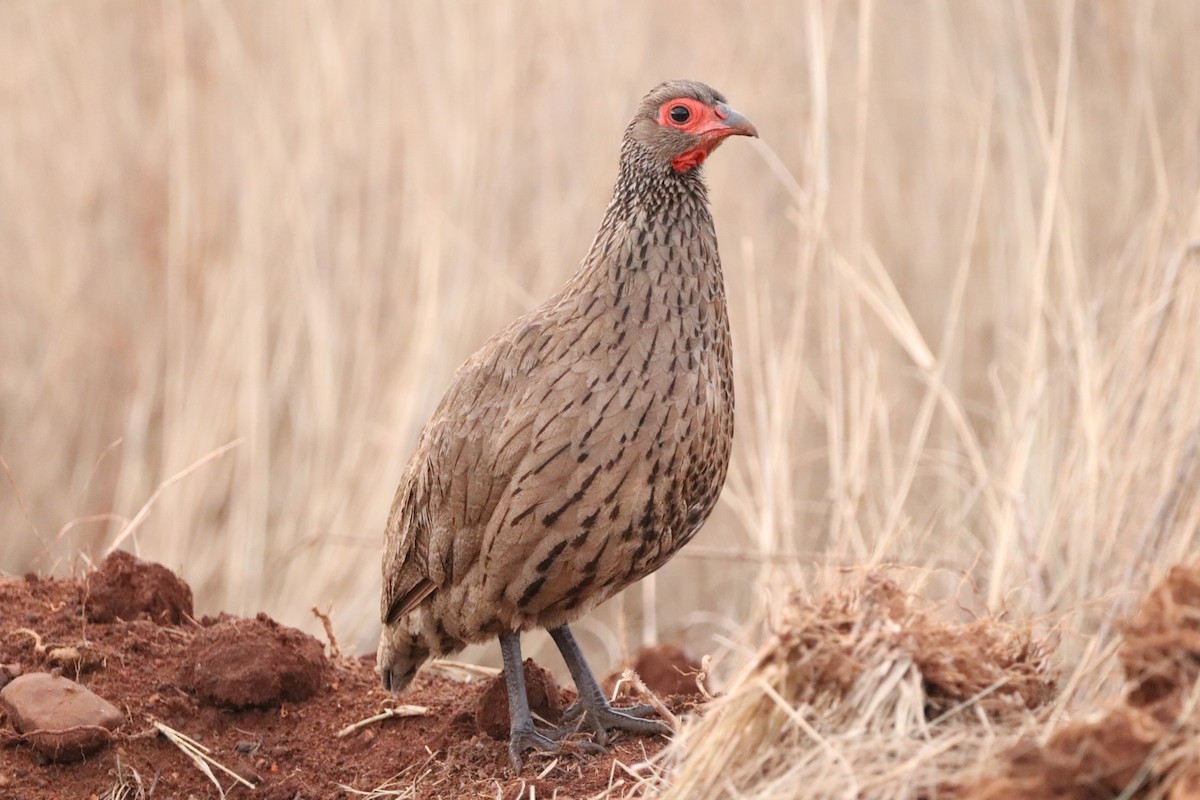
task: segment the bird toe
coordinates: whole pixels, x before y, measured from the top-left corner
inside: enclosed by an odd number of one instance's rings
[[[607,752],[606,748],[592,741],[576,740],[566,741],[565,737],[575,731],[566,727],[553,730],[547,735],[533,729],[516,729],[510,733],[509,748],[510,759],[516,772],[521,773],[525,753],[530,750],[542,753],[557,754],[567,753],[576,754],[582,753],[595,754],[603,754]]]
[[[669,736],[674,732],[667,724],[657,719],[644,718],[654,713],[650,706],[636,706],[631,709],[619,709],[606,705],[598,708],[588,709],[584,712],[585,718],[581,724],[592,731],[596,741],[602,745],[607,744],[613,731],[621,731],[648,736]]]

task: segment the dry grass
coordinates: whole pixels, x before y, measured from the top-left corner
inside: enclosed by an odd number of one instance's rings
[[[182,571],[204,610],[258,611],[313,630],[309,607],[331,602],[339,637],[352,651],[372,646],[381,527],[402,462],[452,370],[487,334],[562,283],[589,242],[613,179],[618,137],[636,98],[664,76],[696,76],[722,88],[764,133],[761,144],[731,143],[708,167],[734,317],[739,408],[735,461],[719,512],[684,556],[581,626],[587,648],[610,660],[646,637],[683,636],[729,671],[759,634],[742,624],[793,581],[830,588],[840,567],[884,565],[906,590],[1058,633],[1064,680],[1047,725],[1110,697],[1118,685],[1116,624],[1155,577],[1196,549],[1200,518],[1200,81],[1200,5],[1190,2],[787,2],[690,4],[161,2],[86,4],[31,0],[0,5],[0,457],[0,569],[72,569],[125,534],[126,545]]]
[[[115,782],[104,793],[99,796],[99,800],[149,800],[153,795],[156,782],[151,780],[148,786],[138,771],[122,761],[119,755],[115,759]]]
[[[776,632],[721,698],[674,740],[663,765],[645,770],[651,795],[691,800],[732,797],[945,797],[993,800],[1196,797],[1200,781],[1200,561],[1174,568],[1141,602],[1137,613],[1123,623],[1119,658],[1124,674],[1122,696],[1076,721],[1060,723],[1068,693],[1059,691],[1049,641],[1036,639],[1027,625],[1015,626],[990,618],[955,624],[940,619],[946,610],[914,609],[915,599],[889,580],[870,574],[857,587],[812,599],[797,595],[786,606]]]
[[[930,797],[961,783],[977,761],[1002,743],[1013,743],[1032,723],[1032,714],[1055,698],[1057,671],[1049,662],[1047,643],[1035,639],[1027,626],[1012,626],[987,618],[967,624],[948,623],[931,609],[914,608],[915,600],[890,580],[871,574],[858,586],[813,599],[798,594],[786,604],[776,632],[718,701],[674,741],[669,757],[676,766],[660,775],[666,797],[693,800],[728,797],[780,797],[799,787],[827,787],[811,796],[878,797],[901,796]]]

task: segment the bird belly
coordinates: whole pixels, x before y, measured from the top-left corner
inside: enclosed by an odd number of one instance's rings
[[[555,498],[530,510],[520,502],[523,490],[494,531],[490,531],[482,600],[494,606],[512,629],[556,626],[572,621],[627,586],[661,567],[695,532],[711,512],[724,477],[728,456],[727,427],[719,420],[730,416],[721,392],[700,371],[675,375],[673,394],[660,391],[637,394],[611,421],[596,427],[594,419],[583,431],[596,430],[585,442],[576,426],[571,446],[561,458],[570,467],[551,481],[528,489],[530,496]],[[597,386],[595,401],[605,403],[605,390]],[[620,388],[613,386],[613,398],[621,399]]]

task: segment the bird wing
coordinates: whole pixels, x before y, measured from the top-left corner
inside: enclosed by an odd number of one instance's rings
[[[484,529],[526,449],[527,415],[513,408],[521,398],[512,386],[527,379],[536,366],[536,352],[545,324],[527,315],[497,334],[458,369],[447,392],[424,429],[395,496],[387,525],[383,569],[382,619],[388,625],[416,608],[439,588],[455,583],[479,557]]]
[[[425,509],[430,490],[428,475],[429,462],[420,446],[408,467],[395,496],[387,523],[383,569],[383,591],[381,605],[381,617],[384,623],[390,625],[416,607],[435,590],[436,586],[429,578],[425,566],[429,544],[429,521]]]

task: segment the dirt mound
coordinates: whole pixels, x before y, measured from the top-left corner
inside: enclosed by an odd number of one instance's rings
[[[1172,569],[1164,580],[1147,595],[1136,614],[1123,625],[1124,643],[1119,654],[1129,685],[1128,703],[1151,711],[1160,710],[1173,717],[1200,676],[1200,561],[1190,566],[1178,566]]]
[[[1070,723],[1057,730],[1046,743],[1024,742],[1009,753],[998,774],[969,788],[964,795],[975,800],[1116,797],[1134,798],[1165,797],[1181,800],[1200,796],[1200,753],[1195,744],[1200,738],[1200,694],[1196,689],[1200,673],[1200,561],[1188,566],[1176,566],[1144,599],[1136,614],[1123,625],[1124,642],[1119,655],[1128,683],[1123,701],[1090,719]]]
[[[314,638],[297,630],[278,624],[263,613],[252,619],[225,618],[204,621],[210,623],[195,634],[183,655],[187,660],[180,673],[181,685],[202,699],[215,705],[235,709],[254,707],[278,707],[285,701],[299,702],[311,698],[319,690],[327,666],[322,645]]]
[[[635,690],[628,682],[622,682],[625,669],[630,669],[640,678],[645,687],[661,697],[680,696],[692,699],[702,694],[696,680],[703,670],[701,664],[677,644],[662,643],[641,648],[632,660],[619,665],[607,675],[602,684],[607,694],[620,698],[637,696]]]
[[[523,666],[530,709],[534,715],[552,724],[559,723],[563,708],[563,694],[552,673],[540,667],[531,659],[526,659]],[[475,720],[480,730],[497,740],[507,741],[510,728],[507,688],[503,673],[491,679],[480,696],[475,713]]]
[[[193,598],[191,588],[172,572],[161,565],[144,561],[124,551],[116,551],[103,562],[100,569],[87,575],[81,600],[88,621],[98,623],[107,623],[119,620],[127,621],[144,618],[163,624],[179,625],[193,615]]]
[[[179,580],[162,568],[120,556],[105,563],[106,578],[58,581],[29,576],[21,580],[0,580],[0,606],[6,626],[0,629],[0,674],[6,678],[58,669],[121,711],[121,724],[107,745],[76,764],[51,763],[33,747],[34,736],[15,732],[11,716],[0,713],[0,798],[19,800],[59,800],[66,797],[219,797],[218,789],[196,763],[204,763],[231,797],[256,797],[265,800],[323,800],[358,797],[361,791],[415,798],[487,797],[591,797],[612,785],[618,797],[635,783],[614,761],[632,765],[661,750],[665,740],[624,736],[611,747],[611,756],[528,756],[524,773],[513,775],[505,742],[484,731],[476,720],[481,709],[507,712],[504,697],[485,699],[490,683],[448,666],[423,670],[399,702],[381,689],[372,657],[326,658],[317,641],[265,618],[191,621]],[[113,596],[138,599],[131,603],[104,602],[112,622],[92,623],[98,582],[125,587]],[[551,680],[544,682],[549,705],[563,706],[573,698]],[[153,795],[136,794],[137,786],[155,787]],[[171,608],[182,610],[182,622],[174,623]],[[172,603],[156,605],[158,590]]]
[[[970,700],[991,713],[1036,708],[1053,697],[1057,677],[1046,660],[1047,645],[1035,639],[1029,628],[1005,624],[991,617],[964,624],[944,621],[937,613],[915,607],[915,598],[887,578],[869,576],[858,590],[827,595],[813,602],[797,596],[784,610],[783,621],[769,658],[787,663],[801,700],[818,704],[824,698],[842,700],[853,694],[869,671],[909,664],[921,681],[923,715],[930,718]]]

